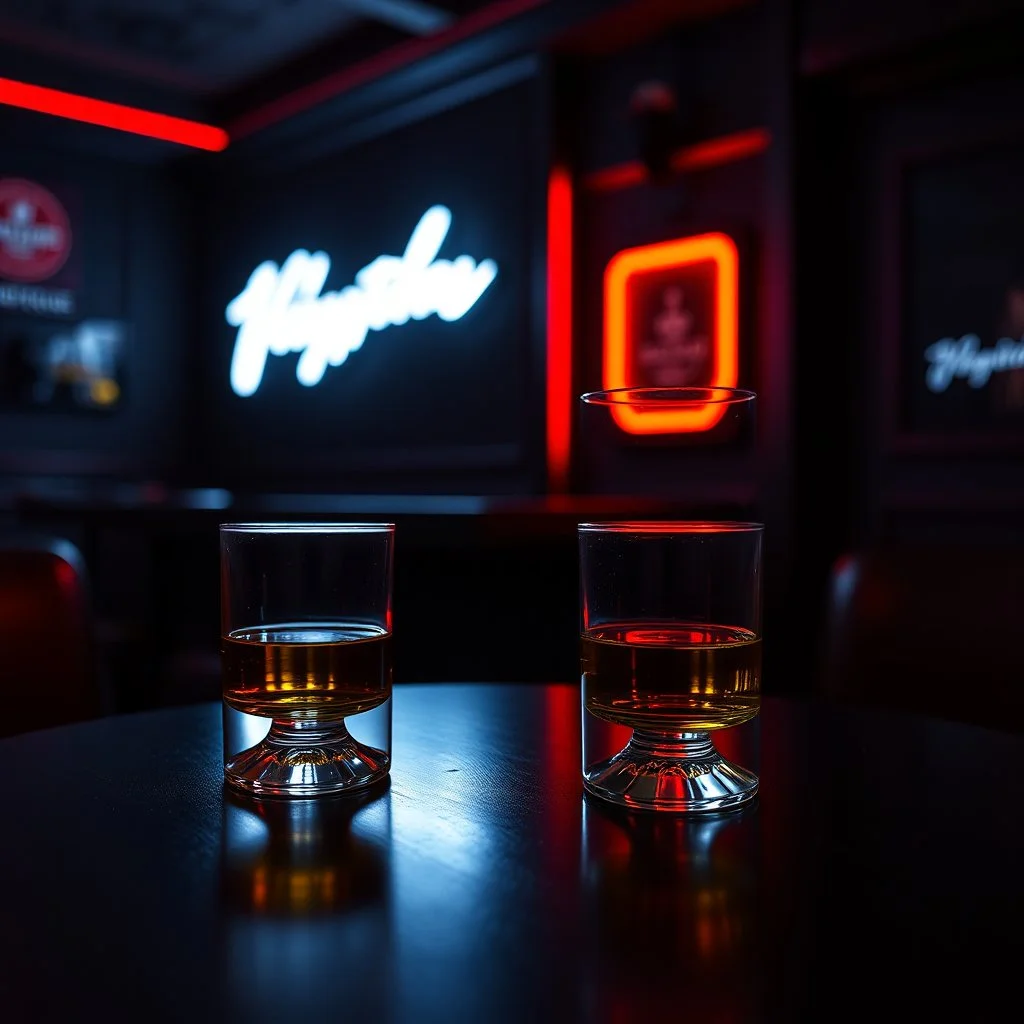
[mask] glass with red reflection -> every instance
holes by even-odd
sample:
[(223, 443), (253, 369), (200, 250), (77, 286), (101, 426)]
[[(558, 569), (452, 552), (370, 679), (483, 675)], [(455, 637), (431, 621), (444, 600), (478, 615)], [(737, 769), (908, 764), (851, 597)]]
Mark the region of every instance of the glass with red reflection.
[[(628, 809), (703, 812), (727, 810), (750, 802), (759, 789), (753, 750), (735, 755), (752, 736), (740, 727), (759, 716), (761, 693), (762, 524), (719, 518), (721, 507), (707, 506), (705, 515), (688, 520), (581, 523), (578, 528), (581, 605), (581, 657), (584, 788), (588, 794)], [(756, 393), (732, 386), (625, 387), (587, 393), (580, 397), (580, 439), (592, 489), (624, 495), (652, 478), (681, 485), (724, 471), (723, 454), (749, 448), (754, 438)], [(748, 762), (742, 767), (722, 754)]]
[(585, 522), (578, 527), (582, 601), (581, 620), (581, 665), (583, 720), (583, 782), (587, 793), (627, 808), (689, 812), (721, 811), (745, 804), (758, 793), (758, 775), (724, 758), (711, 739), (714, 734), (752, 721), (760, 712), (762, 647), (761, 622), (762, 524), (747, 522)]
[(361, 791), (384, 778), (390, 771), (392, 683), (391, 624), (394, 523), (242, 523), (220, 525), (221, 607), (221, 659), (224, 726), (224, 770), (226, 782), (237, 789), (259, 796), (306, 797)]

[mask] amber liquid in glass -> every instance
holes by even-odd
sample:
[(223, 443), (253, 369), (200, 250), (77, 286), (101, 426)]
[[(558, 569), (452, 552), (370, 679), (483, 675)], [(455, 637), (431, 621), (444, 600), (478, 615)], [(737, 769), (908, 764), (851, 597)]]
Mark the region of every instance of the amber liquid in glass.
[(696, 623), (632, 623), (608, 623), (581, 635), (582, 682), (584, 707), (599, 719), (643, 730), (666, 732), (703, 731), (732, 727), (753, 719), (760, 711), (762, 640), (751, 631), (737, 627)]
[(357, 714), (381, 705), (390, 697), (392, 684), (391, 635), (385, 630), (368, 624), (288, 624), (233, 631), (222, 638), (221, 654), (224, 701), (231, 707), (248, 714), (278, 719), (333, 720)]

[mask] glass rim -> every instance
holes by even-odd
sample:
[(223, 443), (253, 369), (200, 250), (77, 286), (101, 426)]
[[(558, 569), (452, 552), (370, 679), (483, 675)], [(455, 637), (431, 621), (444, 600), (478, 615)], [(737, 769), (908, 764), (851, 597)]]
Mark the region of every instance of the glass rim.
[(746, 389), (715, 385), (702, 386), (656, 387), (621, 387), (587, 392), (580, 395), (579, 399), (583, 404), (603, 406), (680, 405), (733, 405), (751, 402), (757, 398), (756, 392)]
[(724, 520), (622, 520), (603, 522), (584, 522), (577, 525), (577, 533), (641, 533), (664, 534), (728, 533), (755, 533), (764, 531), (764, 523), (752, 521)]
[(271, 522), (236, 522), (218, 524), (221, 533), (336, 533), (393, 533), (396, 525), (391, 522), (322, 522)]

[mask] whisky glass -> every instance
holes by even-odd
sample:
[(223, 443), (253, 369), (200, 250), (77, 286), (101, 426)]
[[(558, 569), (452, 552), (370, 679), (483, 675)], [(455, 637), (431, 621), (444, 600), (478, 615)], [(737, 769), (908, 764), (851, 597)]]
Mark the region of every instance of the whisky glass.
[(759, 781), (756, 773), (723, 757), (711, 736), (753, 720), (760, 712), (762, 643), (761, 626), (763, 524), (750, 522), (707, 521), (579, 523), (578, 529), (581, 593), (581, 692), (583, 715), (583, 783), (587, 793), (616, 805), (635, 810), (687, 812), (723, 811), (741, 806), (756, 797)]
[(225, 781), (236, 789), (259, 796), (306, 797), (361, 791), (389, 774), (391, 759), (393, 523), (242, 523), (220, 525), (221, 611), (221, 649)]

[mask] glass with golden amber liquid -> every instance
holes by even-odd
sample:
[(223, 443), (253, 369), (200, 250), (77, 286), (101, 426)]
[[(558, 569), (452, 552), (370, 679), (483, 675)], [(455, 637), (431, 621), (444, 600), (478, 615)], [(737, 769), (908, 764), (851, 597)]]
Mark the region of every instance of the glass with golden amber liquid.
[(221, 654), (226, 782), (255, 795), (307, 797), (363, 789), (388, 774), (390, 766), (392, 673), (391, 662), (391, 597), (394, 525), (388, 523), (222, 524), (221, 529)]
[(713, 734), (748, 723), (759, 714), (761, 691), (761, 580), (762, 524), (741, 522), (638, 522), (583, 523), (578, 526), (581, 581), (581, 677), (583, 716), (583, 781), (587, 792), (625, 808), (690, 812), (719, 811), (742, 805), (757, 795), (757, 775), (723, 758), (712, 740)]

